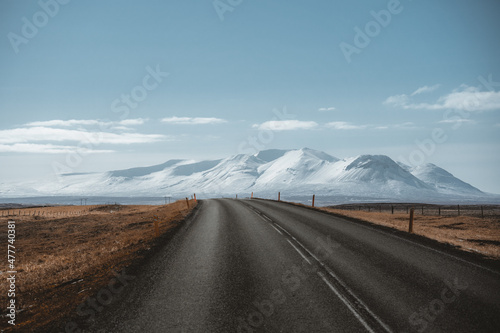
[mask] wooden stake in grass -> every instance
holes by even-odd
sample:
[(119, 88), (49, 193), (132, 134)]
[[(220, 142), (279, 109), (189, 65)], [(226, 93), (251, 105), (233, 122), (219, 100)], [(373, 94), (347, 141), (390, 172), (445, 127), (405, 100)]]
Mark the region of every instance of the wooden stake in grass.
[(251, 192), (251, 199), (253, 199), (253, 192)]
[(312, 200), (312, 207), (316, 206), (315, 205), (315, 195), (313, 195)]
[(194, 198), (195, 202), (197, 202), (196, 195), (194, 192)]
[(408, 233), (413, 233), (413, 229), (414, 213), (414, 208), (411, 208), (410, 211), (409, 229)]
[(280, 201), (280, 192), (278, 192), (278, 201)]
[(155, 215), (154, 218), (154, 223), (155, 237), (159, 237), (160, 233), (159, 235), (159, 229), (158, 216)]
[(186, 199), (187, 209), (189, 209), (189, 200), (186, 196)]

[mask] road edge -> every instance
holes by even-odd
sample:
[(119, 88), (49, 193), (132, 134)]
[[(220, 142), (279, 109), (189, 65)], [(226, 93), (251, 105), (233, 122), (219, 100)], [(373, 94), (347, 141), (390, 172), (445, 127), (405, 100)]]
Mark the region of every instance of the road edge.
[(303, 208), (346, 220), (351, 222), (356, 223), (389, 233), (393, 235), (409, 241), (412, 241), (431, 248), (435, 250), (441, 251), (447, 254), (469, 262), (474, 265), (477, 265), (500, 274), (500, 260), (492, 259), (479, 253), (465, 251), (454, 245), (447, 243), (440, 242), (422, 235), (417, 234), (413, 234), (386, 226), (381, 225), (368, 221), (322, 210), (317, 207), (308, 206), (293, 202), (279, 200), (256, 198), (251, 199), (252, 200), (268, 201), (290, 205)]

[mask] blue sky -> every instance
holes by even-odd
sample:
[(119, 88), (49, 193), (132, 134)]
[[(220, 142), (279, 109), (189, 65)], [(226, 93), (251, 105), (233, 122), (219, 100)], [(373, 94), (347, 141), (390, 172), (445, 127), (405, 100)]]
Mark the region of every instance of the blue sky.
[(340, 158), (364, 154), (384, 154), (408, 164), (434, 163), (484, 191), (500, 193), (500, 37), (500, 2), (496, 0), (306, 1), (223, 0), (171, 1), (81, 1), (55, 0), (27, 1), (4, 0), (0, 2), (0, 108), (0, 181), (54, 177), (57, 172), (101, 171), (162, 163), (171, 158), (206, 159), (253, 152), (259, 149), (308, 147), (324, 151)]

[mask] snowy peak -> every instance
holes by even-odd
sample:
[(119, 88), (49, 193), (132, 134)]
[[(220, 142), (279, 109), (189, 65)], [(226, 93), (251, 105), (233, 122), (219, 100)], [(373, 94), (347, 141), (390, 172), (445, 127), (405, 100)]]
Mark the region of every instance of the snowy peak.
[(254, 155), (256, 157), (266, 162), (270, 162), (279, 158), (289, 151), (289, 150), (270, 149), (268, 150), (261, 151)]
[(427, 189), (430, 187), (406, 170), (404, 169), (389, 157), (384, 155), (360, 155), (360, 156), (350, 159), (345, 160), (344, 172), (338, 178), (347, 181), (351, 181), (375, 183), (401, 182), (403, 184), (421, 189)]
[(314, 150), (309, 148), (303, 148), (299, 150), (303, 155), (304, 156), (310, 158), (314, 158), (330, 162), (335, 162), (339, 161), (339, 159), (321, 151)]
[(457, 178), (447, 171), (431, 163), (427, 163), (410, 169), (412, 174), (416, 177), (420, 179), (428, 184), (441, 191), (450, 192), (457, 192), (482, 193), (480, 190), (465, 182)]

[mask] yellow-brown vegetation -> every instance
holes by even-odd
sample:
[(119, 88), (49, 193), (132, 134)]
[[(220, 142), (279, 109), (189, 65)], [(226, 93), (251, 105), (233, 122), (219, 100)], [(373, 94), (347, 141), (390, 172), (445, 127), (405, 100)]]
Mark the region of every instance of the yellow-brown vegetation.
[[(11, 214), (16, 214), (21, 216), (0, 217), (0, 238), (7, 239), (7, 220), (15, 220), (16, 229), (16, 263), (17, 276), (16, 283), (16, 301), (19, 312), (16, 319), (16, 326), (12, 327), (2, 320), (0, 330), (31, 331), (36, 328), (45, 326), (71, 314), (79, 304), (109, 282), (115, 273), (146, 256), (149, 250), (155, 243), (153, 220), (158, 218), (161, 235), (180, 223), (197, 204), (191, 199), (188, 210), (185, 199), (165, 206), (125, 206), (117, 205), (48, 207), (10, 210)], [(7, 304), (7, 283), (1, 283), (0, 304)], [(5, 272), (3, 268), (0, 277), (6, 279)]]

